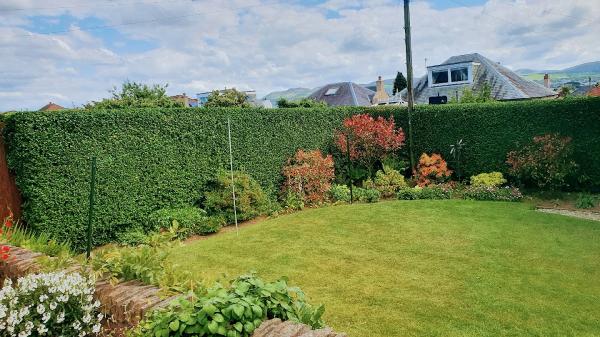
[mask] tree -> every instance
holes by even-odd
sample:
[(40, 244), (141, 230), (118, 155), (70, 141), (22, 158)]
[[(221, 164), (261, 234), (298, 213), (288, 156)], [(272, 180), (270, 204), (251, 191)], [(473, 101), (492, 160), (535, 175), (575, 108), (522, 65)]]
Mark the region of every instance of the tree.
[(324, 107), (328, 106), (326, 102), (319, 101), (309, 98), (304, 98), (297, 100), (292, 101), (285, 98), (280, 98), (277, 102), (277, 106), (280, 108), (307, 108), (320, 107)]
[(211, 93), (208, 97), (207, 102), (203, 105), (206, 107), (241, 107), (243, 108), (250, 107), (250, 104), (247, 100), (247, 95), (243, 92), (238, 91), (235, 88), (218, 91), (216, 90), (211, 92)]
[(467, 87), (463, 89), (461, 97), (457, 100), (455, 97), (451, 98), (449, 102), (454, 104), (458, 103), (462, 104), (467, 103), (480, 103), (491, 102), (495, 101), (491, 94), (491, 88), (488, 83), (484, 83), (484, 84), (480, 90), (473, 90)]
[(564, 85), (559, 89), (558, 94), (559, 97), (565, 98), (571, 95), (573, 90), (572, 89), (570, 86), (566, 85)]
[(99, 102), (92, 102), (85, 105), (85, 109), (115, 109), (132, 108), (155, 107), (173, 108), (178, 107), (183, 107), (183, 103), (175, 101), (166, 95), (166, 89), (168, 85), (161, 85), (155, 84), (150, 86), (145, 84), (128, 81), (124, 82), (120, 91), (115, 87), (109, 91), (113, 96), (110, 98), (106, 98)]
[(387, 158), (404, 144), (405, 136), (401, 128), (396, 129), (393, 117), (391, 117), (387, 120), (380, 116), (375, 119), (371, 116), (367, 114), (359, 114), (343, 120), (344, 130), (337, 133), (337, 147), (343, 153), (347, 153), (348, 149), (348, 140), (349, 144), (350, 159), (358, 162), (364, 166), (368, 172), (370, 178), (374, 174), (376, 162), (381, 162)]
[(403, 74), (401, 72), (397, 72), (397, 75), (394, 81), (393, 88), (393, 95), (401, 91), (407, 87), (407, 81)]

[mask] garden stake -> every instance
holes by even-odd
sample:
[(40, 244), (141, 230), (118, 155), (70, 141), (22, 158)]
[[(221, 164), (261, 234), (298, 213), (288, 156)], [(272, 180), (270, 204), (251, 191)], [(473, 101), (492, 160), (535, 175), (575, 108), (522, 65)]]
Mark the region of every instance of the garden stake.
[(346, 140), (347, 150), (346, 152), (347, 156), (347, 166), (348, 176), (350, 183), (350, 204), (352, 204), (353, 200), (353, 181), (351, 171), (350, 151), (350, 145), (348, 131), (345, 136), (346, 136)]
[(229, 117), (227, 121), (228, 129), (229, 153), (230, 157), (230, 167), (232, 183), (232, 193), (233, 203), (234, 215), (236, 231), (236, 235), (239, 235), (239, 231), (237, 217), (236, 204), (235, 185), (233, 169), (232, 143), (231, 136), (230, 120)]
[(94, 203), (95, 186), (96, 172), (96, 158), (94, 155), (91, 159), (91, 176), (90, 183), (89, 206), (88, 214), (87, 233), (87, 239), (86, 256), (89, 260), (91, 254), (92, 240), (91, 231), (92, 233), (92, 223)]

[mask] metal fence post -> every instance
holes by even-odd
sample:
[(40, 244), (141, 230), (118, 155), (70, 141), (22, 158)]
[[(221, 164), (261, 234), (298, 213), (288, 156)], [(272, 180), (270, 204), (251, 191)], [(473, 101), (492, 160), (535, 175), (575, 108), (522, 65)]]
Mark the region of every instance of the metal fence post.
[(94, 207), (95, 188), (96, 172), (96, 158), (94, 155), (91, 159), (91, 176), (90, 183), (89, 206), (88, 214), (87, 233), (87, 240), (86, 255), (88, 259), (90, 258), (92, 245), (92, 223)]

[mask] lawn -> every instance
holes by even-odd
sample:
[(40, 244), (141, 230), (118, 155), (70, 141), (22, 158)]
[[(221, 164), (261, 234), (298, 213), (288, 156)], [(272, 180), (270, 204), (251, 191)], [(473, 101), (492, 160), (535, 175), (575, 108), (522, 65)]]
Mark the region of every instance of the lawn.
[(232, 231), (175, 248), (171, 258), (174, 263), (184, 264), (199, 277), (212, 281), (227, 273), (230, 278), (254, 269), (261, 276), (271, 279), (284, 275), (305, 291), (313, 303), (324, 303), (326, 307), (325, 321), (336, 330), (348, 333), (350, 337), (399, 336), (600, 336), (600, 223), (535, 212), (526, 204), (451, 200), (443, 201), (420, 200), (337, 206), (308, 210), (268, 220), (240, 229), (239, 236)]

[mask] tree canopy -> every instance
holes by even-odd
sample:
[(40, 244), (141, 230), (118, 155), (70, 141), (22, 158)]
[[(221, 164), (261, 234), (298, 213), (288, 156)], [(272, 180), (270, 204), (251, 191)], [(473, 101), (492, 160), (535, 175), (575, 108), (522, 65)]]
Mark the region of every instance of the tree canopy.
[(394, 95), (407, 87), (407, 81), (403, 74), (400, 72), (398, 72), (393, 85), (393, 90), (392, 94)]
[(120, 90), (116, 87), (109, 91), (113, 96), (110, 98), (106, 98), (98, 102), (92, 102), (85, 105), (85, 109), (111, 109), (132, 108), (155, 107), (163, 107), (168, 108), (179, 107), (183, 107), (183, 103), (172, 100), (166, 93), (166, 89), (169, 85), (158, 85), (160, 84), (149, 85), (127, 81), (123, 83)]
[(208, 96), (207, 101), (204, 105), (206, 107), (250, 107), (250, 104), (247, 100), (247, 95), (243, 92), (239, 91), (233, 88), (217, 91), (219, 90), (212, 91), (210, 95)]
[(457, 100), (454, 96), (450, 99), (449, 103), (455, 103), (453, 104), (460, 103), (460, 104), (467, 103), (479, 103), (490, 102), (495, 101), (491, 94), (491, 87), (486, 82), (480, 90), (473, 90), (470, 88), (464, 88), (461, 97)]
[(280, 98), (277, 102), (277, 106), (280, 108), (296, 108), (300, 107), (304, 108), (319, 107), (324, 107), (328, 106), (326, 102), (319, 101), (309, 98), (303, 98), (299, 100), (288, 100), (285, 98)]

